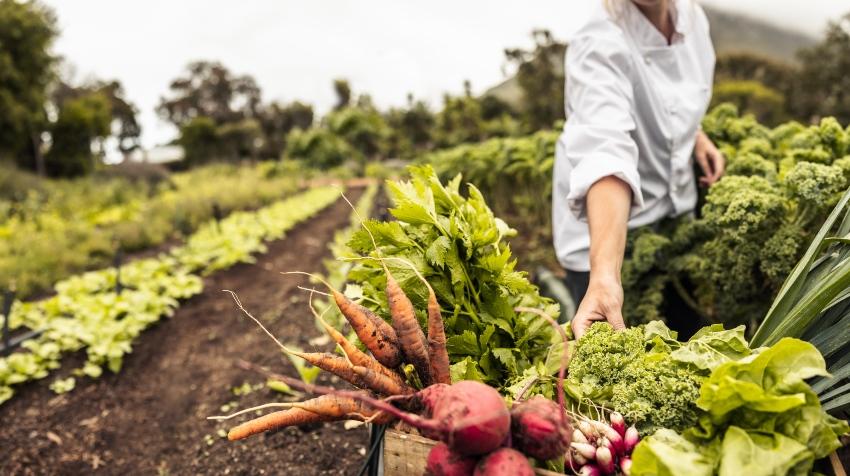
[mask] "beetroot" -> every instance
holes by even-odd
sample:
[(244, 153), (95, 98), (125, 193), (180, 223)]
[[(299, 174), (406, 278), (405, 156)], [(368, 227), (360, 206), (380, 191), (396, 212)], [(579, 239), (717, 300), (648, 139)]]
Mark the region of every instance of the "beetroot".
[(477, 458), (457, 454), (451, 451), (447, 445), (443, 443), (439, 443), (430, 450), (427, 460), (426, 471), (426, 476), (472, 476), (477, 462)]
[(436, 402), (433, 408), (432, 417), (438, 424), (439, 439), (447, 443), (452, 450), (465, 455), (476, 455), (488, 453), (498, 448), (508, 435), (510, 428), (510, 414), (501, 395), (493, 388), (478, 381), (462, 381), (452, 384)]
[(535, 396), (515, 406), (511, 413), (511, 425), (513, 446), (529, 456), (542, 460), (548, 460), (563, 456), (569, 447), (573, 430), (567, 418), (563, 415), (564, 411), (557, 403), (542, 396)]
[(534, 476), (534, 471), (526, 456), (516, 450), (509, 448), (501, 448), (486, 456), (479, 462), (474, 471), (473, 476)]

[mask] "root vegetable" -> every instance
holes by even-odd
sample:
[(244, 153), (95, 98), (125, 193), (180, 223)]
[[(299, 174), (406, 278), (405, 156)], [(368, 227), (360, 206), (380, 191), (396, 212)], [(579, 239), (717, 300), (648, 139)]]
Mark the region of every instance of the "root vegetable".
[(591, 461), (595, 460), (596, 454), (596, 448), (591, 444), (572, 442), (570, 445), (579, 455), (588, 460)]
[(398, 375), (390, 376), (377, 372), (370, 368), (354, 365), (351, 370), (361, 379), (365, 386), (380, 395), (401, 395), (413, 393), (413, 389), (402, 381)]
[(484, 457), (477, 465), (473, 474), (475, 476), (534, 476), (534, 471), (526, 456), (516, 450), (509, 448), (501, 448)]
[(385, 266), (387, 277), (386, 293), (394, 328), (399, 338), (399, 342), (406, 361), (414, 366), (419, 377), (424, 386), (429, 386), (433, 381), (430, 369), (430, 359), (428, 353), (426, 339), (417, 319), (413, 305), (400, 286)]
[(325, 281), (312, 274), (298, 271), (282, 273), (285, 274), (299, 274), (309, 276), (319, 280), (331, 293), (337, 306), (363, 344), (381, 364), (391, 369), (398, 367), (403, 359), (398, 338), (394, 329), (385, 321), (365, 307), (353, 302)]
[(602, 476), (604, 474), (598, 466), (594, 464), (586, 464), (580, 468), (579, 473), (578, 471), (578, 476)]
[(426, 476), (472, 476), (478, 459), (474, 457), (460, 455), (453, 452), (449, 448), (445, 443), (438, 443), (429, 452), (426, 465)]
[(512, 444), (525, 454), (540, 460), (549, 460), (563, 455), (569, 446), (571, 439), (572, 427), (562, 416), (563, 410), (557, 403), (542, 396), (536, 396), (515, 406), (511, 413)]
[(572, 441), (578, 442), (581, 443), (589, 443), (588, 439), (587, 438), (583, 432), (577, 428), (573, 430)]
[(605, 446), (601, 446), (596, 449), (596, 460), (597, 464), (604, 474), (613, 474), (616, 468), (614, 458), (612, 453), (610, 449)]
[(445, 330), (439, 305), (436, 295), (430, 285), (426, 285), (429, 291), (429, 296), (427, 308), (428, 318), (428, 333), (427, 340), (431, 374), (435, 383), (451, 384), (451, 378), (449, 357), (447, 351)]
[(267, 431), (288, 426), (300, 425), (318, 422), (329, 421), (336, 418), (321, 415), (305, 410), (298, 408), (292, 408), (286, 410), (274, 412), (241, 424), (231, 429), (228, 434), (228, 440), (234, 441), (242, 439)]
[(625, 457), (620, 460), (620, 469), (623, 473), (626, 476), (630, 476), (631, 472), (632, 465), (632, 461), (630, 457)]
[(626, 431), (624, 438), (624, 449), (626, 454), (631, 454), (631, 453), (640, 440), (638, 431), (635, 426), (630, 426)]
[(626, 428), (625, 420), (622, 415), (618, 412), (611, 412), (609, 418), (610, 422), (610, 426), (620, 434), (620, 436), (625, 436)]

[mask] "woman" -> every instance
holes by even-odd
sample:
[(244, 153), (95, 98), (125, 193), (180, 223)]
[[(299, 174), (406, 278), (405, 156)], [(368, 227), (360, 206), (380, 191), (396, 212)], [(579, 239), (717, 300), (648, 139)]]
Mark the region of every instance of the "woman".
[(723, 175), (725, 160), (699, 126), (710, 99), (715, 57), (704, 12), (693, 0), (606, 0), (570, 41), (566, 59), (566, 103), (567, 121), (558, 143), (554, 174), (553, 219), (554, 242), (558, 259), (567, 271), (567, 285), (576, 302), (580, 302), (571, 327), (579, 338), (594, 321), (606, 321), (616, 329), (625, 328), (622, 312), (623, 292), (620, 275), (628, 229), (655, 223), (666, 217), (691, 213), (696, 205), (697, 193), (692, 161), (695, 157), (702, 172), (701, 185), (711, 185)]

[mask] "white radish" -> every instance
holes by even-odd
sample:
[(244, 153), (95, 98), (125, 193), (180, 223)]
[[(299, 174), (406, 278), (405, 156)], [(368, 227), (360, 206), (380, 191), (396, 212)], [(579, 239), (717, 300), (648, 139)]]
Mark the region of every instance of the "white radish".
[(572, 442), (571, 447), (576, 450), (578, 454), (588, 460), (594, 460), (596, 456), (596, 449), (593, 445), (582, 443)]
[(639, 434), (637, 430), (634, 426), (630, 426), (626, 431), (624, 438), (623, 437), (625, 454), (631, 454), (631, 453), (640, 440)]
[(627, 457), (625, 457), (620, 460), (620, 468), (622, 472), (625, 476), (630, 476), (631, 472), (632, 462), (631, 458)]
[(608, 447), (603, 446), (596, 449), (596, 461), (603, 474), (614, 474), (616, 469), (616, 468), (612, 452)]
[(578, 429), (574, 429), (573, 432), (572, 441), (574, 442), (585, 443), (589, 443), (589, 442), (587, 438), (583, 432)]
[(622, 436), (624, 436), (626, 431), (626, 426), (625, 421), (622, 415), (618, 412), (612, 412), (609, 417), (610, 422), (612, 428), (618, 432)]

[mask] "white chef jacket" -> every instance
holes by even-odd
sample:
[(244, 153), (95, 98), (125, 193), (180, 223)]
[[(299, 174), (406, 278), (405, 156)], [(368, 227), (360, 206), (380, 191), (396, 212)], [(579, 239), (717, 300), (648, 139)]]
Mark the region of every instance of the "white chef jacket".
[(566, 56), (566, 123), (557, 144), (553, 178), (553, 238), (558, 260), (567, 270), (588, 271), (590, 238), (586, 218), (585, 197), (592, 184), (607, 176), (616, 176), (629, 185), (633, 194), (628, 229), (654, 223), (667, 216), (677, 216), (694, 210), (697, 196), (692, 157), (697, 131), (710, 99), (715, 60), (707, 19), (701, 7), (691, 0), (673, 0), (670, 5), (675, 30), (670, 43), (629, 0), (612, 1), (607, 9), (601, 0), (590, 20), (570, 40)]

